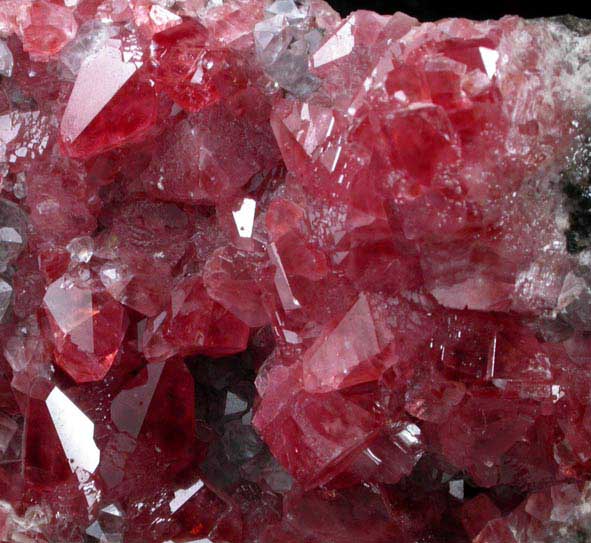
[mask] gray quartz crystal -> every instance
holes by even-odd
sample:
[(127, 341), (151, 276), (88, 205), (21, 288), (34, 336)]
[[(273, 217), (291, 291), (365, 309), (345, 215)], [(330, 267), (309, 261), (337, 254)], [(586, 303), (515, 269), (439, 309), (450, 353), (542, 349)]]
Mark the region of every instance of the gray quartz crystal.
[(292, 0), (277, 0), (267, 10), (267, 18), (257, 24), (254, 30), (256, 53), (268, 76), (280, 87), (296, 96), (301, 97), (307, 96), (318, 87), (318, 80), (309, 71), (309, 55), (316, 50), (320, 43), (322, 35), (319, 29), (315, 27), (314, 18), (309, 15), (308, 7), (304, 5), (299, 6)]

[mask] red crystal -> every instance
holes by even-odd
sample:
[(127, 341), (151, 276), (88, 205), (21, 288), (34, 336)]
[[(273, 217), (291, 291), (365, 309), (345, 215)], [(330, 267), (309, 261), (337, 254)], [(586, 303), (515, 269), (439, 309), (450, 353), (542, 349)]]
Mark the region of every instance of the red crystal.
[(171, 299), (166, 311), (142, 324), (142, 350), (148, 361), (166, 360), (177, 354), (186, 355), (202, 354), (217, 357), (238, 353), (246, 349), (250, 330), (247, 325), (212, 300), (207, 294), (200, 278), (188, 276), (172, 287)]
[(452, 19), (422, 24), (401, 12), (388, 16), (358, 10), (342, 20), (323, 0), (291, 1), (5, 0), (0, 6), (0, 538), (8, 542), (181, 543), (390, 543), (525, 543), (581, 540), (589, 535), (591, 462), (591, 355), (590, 100), (587, 89), (591, 80), (588, 23), (573, 18), (483, 21)]
[(153, 41), (153, 62), (155, 66), (155, 79), (161, 88), (182, 107), (188, 111), (197, 111), (208, 105), (216, 102), (219, 98), (219, 93), (212, 78), (212, 70), (219, 71), (218, 63), (222, 60), (216, 52), (207, 47), (208, 36), (207, 31), (204, 27), (195, 21), (190, 21), (172, 27), (168, 30), (155, 34)]
[(123, 338), (126, 326), (124, 309), (103, 290), (93, 285), (92, 280), (84, 276), (87, 270), (80, 270), (81, 277), (66, 274), (47, 286), (44, 301), (44, 306), (52, 332), (54, 348), (55, 363), (65, 371), (78, 383), (103, 379), (110, 368), (116, 356)]
[[(66, 107), (61, 123), (61, 136), (65, 152), (70, 156), (78, 158), (86, 158), (139, 139), (156, 121), (158, 104), (152, 83), (138, 67), (142, 62), (141, 58), (133, 58), (136, 53), (134, 44), (127, 50), (126, 44), (116, 39), (109, 44), (82, 65)], [(96, 73), (105, 73), (106, 76), (100, 87), (96, 89)], [(126, 61), (125, 56), (133, 57)]]

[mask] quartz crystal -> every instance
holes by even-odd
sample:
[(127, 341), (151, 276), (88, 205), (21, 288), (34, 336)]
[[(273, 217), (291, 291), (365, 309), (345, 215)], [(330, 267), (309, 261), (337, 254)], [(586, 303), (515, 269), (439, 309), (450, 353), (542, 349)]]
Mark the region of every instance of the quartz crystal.
[(530, 21), (511, 16), (486, 22), (452, 18), (424, 24), (407, 15), (356, 11), (343, 18), (322, 0), (2, 0), (0, 12), (0, 541), (10, 543), (578, 543), (591, 539), (591, 23), (568, 16)]

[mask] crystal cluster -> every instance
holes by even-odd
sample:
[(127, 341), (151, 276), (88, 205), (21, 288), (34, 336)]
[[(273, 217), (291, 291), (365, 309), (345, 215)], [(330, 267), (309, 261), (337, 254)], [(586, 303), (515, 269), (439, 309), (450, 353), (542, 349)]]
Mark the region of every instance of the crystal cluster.
[(0, 7), (0, 541), (13, 543), (580, 543), (591, 538), (591, 23), (570, 17), (527, 21), (511, 16), (481, 23), (457, 18), (422, 24), (410, 16), (357, 11), (343, 19), (321, 0), (2, 0)]

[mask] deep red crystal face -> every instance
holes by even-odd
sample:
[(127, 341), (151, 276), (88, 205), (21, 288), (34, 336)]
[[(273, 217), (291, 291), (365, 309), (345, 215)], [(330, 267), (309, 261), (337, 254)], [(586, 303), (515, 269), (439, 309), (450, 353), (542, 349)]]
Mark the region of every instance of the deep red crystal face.
[(587, 22), (574, 19), (473, 21), (454, 18), (423, 24), (406, 14), (382, 15), (360, 10), (343, 19), (323, 1), (261, 0), (3, 0), (0, 9), (0, 542), (14, 543), (580, 543), (591, 537), (591, 196), (591, 39)]

